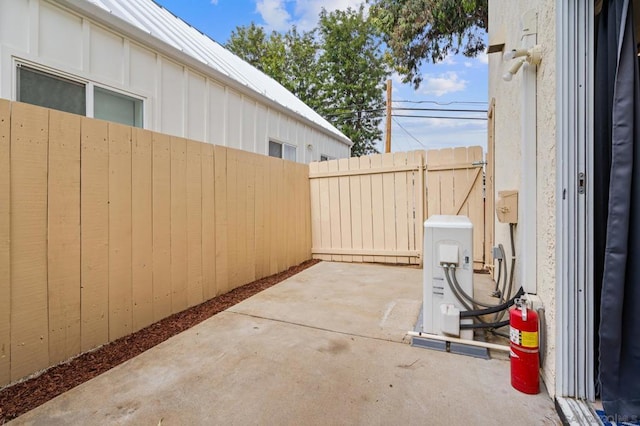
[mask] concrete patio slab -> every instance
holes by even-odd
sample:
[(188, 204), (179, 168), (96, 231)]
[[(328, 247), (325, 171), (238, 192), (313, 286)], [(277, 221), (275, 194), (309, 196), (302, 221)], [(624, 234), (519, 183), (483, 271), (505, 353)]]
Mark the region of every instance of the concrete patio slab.
[(405, 325), (416, 321), (417, 314), (411, 301), (421, 300), (421, 270), (407, 268), (322, 262), (290, 279), (249, 299), (16, 419), (11, 424), (61, 425), (82, 424), (190, 425), (195, 424), (310, 424), (493, 424), (503, 422), (522, 424), (560, 424), (552, 402), (545, 393), (534, 396), (520, 394), (509, 385), (509, 363), (503, 360), (484, 360), (414, 348), (402, 342)]

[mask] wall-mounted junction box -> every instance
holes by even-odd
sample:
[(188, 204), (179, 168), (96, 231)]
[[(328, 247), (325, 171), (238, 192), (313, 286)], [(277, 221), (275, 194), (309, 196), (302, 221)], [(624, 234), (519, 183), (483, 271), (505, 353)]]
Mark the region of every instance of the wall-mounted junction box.
[(496, 212), (499, 222), (504, 223), (518, 223), (518, 190), (510, 190), (508, 191), (500, 191), (498, 194), (498, 199), (496, 203)]

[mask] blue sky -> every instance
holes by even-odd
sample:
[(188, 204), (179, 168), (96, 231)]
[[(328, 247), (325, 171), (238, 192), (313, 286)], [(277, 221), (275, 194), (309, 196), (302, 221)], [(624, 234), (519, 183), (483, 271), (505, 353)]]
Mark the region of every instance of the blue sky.
[[(318, 14), (323, 6), (330, 11), (350, 7), (358, 7), (362, 0), (154, 0), (159, 4), (223, 45), (238, 25), (249, 25), (252, 21), (268, 30), (285, 31), (293, 25), (305, 31), (316, 26)], [(488, 58), (484, 55), (471, 59), (461, 56), (449, 56), (440, 64), (427, 64), (422, 67), (423, 81), (419, 89), (415, 91), (411, 85), (402, 84), (397, 74), (393, 76), (393, 107), (458, 109), (471, 110), (487, 110)], [(415, 149), (478, 145), (486, 147), (486, 120), (475, 120), (394, 117), (392, 131), (392, 151), (405, 151)], [(396, 110), (393, 114), (415, 115), (473, 117), (486, 118), (486, 113), (467, 112), (407, 111)], [(399, 102), (410, 101), (423, 103)]]

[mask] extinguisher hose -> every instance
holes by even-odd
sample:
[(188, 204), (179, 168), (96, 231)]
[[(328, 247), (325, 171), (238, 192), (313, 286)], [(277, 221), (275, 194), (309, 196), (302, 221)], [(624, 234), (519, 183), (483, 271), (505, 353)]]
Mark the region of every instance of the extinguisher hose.
[(514, 304), (516, 299), (521, 297), (524, 293), (522, 286), (515, 295), (510, 299), (503, 304), (492, 307), (486, 309), (474, 310), (469, 310), (460, 312), (460, 317), (462, 318), (475, 317), (481, 315), (485, 315), (494, 313), (506, 310)]
[(465, 324), (460, 324), (460, 328), (461, 330), (466, 329), (479, 329), (492, 328), (490, 329), (503, 327), (509, 325), (509, 319), (504, 321), (493, 323), (487, 323)]

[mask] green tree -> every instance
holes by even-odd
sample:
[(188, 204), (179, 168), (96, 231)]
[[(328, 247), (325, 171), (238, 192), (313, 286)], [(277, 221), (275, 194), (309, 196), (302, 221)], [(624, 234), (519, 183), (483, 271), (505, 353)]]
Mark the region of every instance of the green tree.
[(322, 51), (319, 58), (320, 90), (320, 97), (322, 101), (318, 111), (355, 143), (352, 148), (352, 156), (360, 156), (377, 152), (376, 143), (381, 140), (382, 132), (380, 125), (384, 109), (384, 89), (385, 81), (389, 73), (379, 35), (369, 19), (365, 15), (363, 5), (356, 10), (349, 8), (343, 12), (339, 10), (329, 13), (323, 9), (320, 14), (318, 29)]
[(450, 53), (461, 53), (471, 58), (485, 49), (484, 37), (488, 23), (488, 0), (367, 0), (371, 5), (371, 17), (377, 28), (382, 32), (384, 41), (387, 45), (397, 71), (404, 76), (404, 81), (413, 83), (417, 90), (422, 80), (419, 68), (424, 61), (437, 63), (442, 60)]
[(274, 79), (310, 106), (317, 104), (317, 54), (319, 48), (315, 40), (314, 32), (298, 32), (295, 26), (283, 35), (277, 32), (267, 35), (262, 27), (252, 23), (248, 26), (238, 26), (231, 34), (226, 46), (229, 50)]
[(353, 141), (352, 156), (358, 156), (377, 152), (375, 146), (383, 134), (379, 127), (384, 107), (384, 82), (389, 73), (379, 33), (364, 13), (364, 5), (356, 10), (350, 9), (328, 13), (323, 8), (317, 29), (309, 32), (299, 32), (294, 26), (284, 34), (273, 32), (269, 35), (260, 27), (253, 23), (247, 27), (236, 27), (226, 44), (227, 48), (277, 81), (334, 125)]
[(286, 53), (285, 42), (281, 34), (273, 32), (268, 36), (263, 28), (252, 22), (249, 26), (239, 26), (233, 30), (225, 47), (249, 63), (273, 78), (280, 82), (285, 80), (286, 75), (285, 71), (286, 67)]

